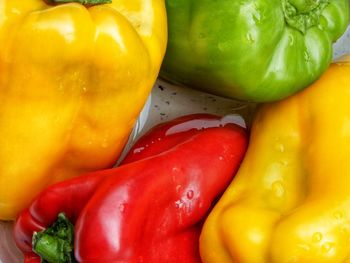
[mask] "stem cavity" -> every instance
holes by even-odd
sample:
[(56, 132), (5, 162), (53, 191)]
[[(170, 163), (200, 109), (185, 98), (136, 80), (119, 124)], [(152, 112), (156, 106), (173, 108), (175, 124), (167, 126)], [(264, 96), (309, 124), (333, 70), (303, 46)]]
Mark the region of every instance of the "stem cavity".
[(73, 247), (74, 243), (74, 227), (72, 223), (68, 220), (64, 213), (60, 213), (56, 221), (52, 226), (40, 232), (34, 232), (32, 240), (32, 247), (34, 252), (40, 256), (43, 263), (72, 263), (76, 262), (74, 258), (74, 251)]
[(281, 0), (286, 23), (290, 26), (298, 30), (302, 33), (305, 34), (308, 28), (319, 25), (320, 17), (325, 7), (329, 4), (329, 0), (304, 0), (300, 1), (296, 0)]

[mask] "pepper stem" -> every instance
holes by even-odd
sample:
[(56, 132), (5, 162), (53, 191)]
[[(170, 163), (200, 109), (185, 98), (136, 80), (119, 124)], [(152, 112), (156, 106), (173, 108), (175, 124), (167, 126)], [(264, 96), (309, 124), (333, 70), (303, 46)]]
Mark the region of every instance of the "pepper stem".
[(112, 0), (47, 0), (51, 3), (57, 4), (68, 3), (73, 3), (71, 2), (79, 3), (83, 5), (96, 5), (112, 3)]
[(55, 221), (52, 226), (40, 232), (34, 232), (32, 240), (32, 247), (33, 251), (41, 257), (42, 263), (71, 263), (75, 262), (73, 246), (74, 242), (74, 227), (72, 223), (68, 220), (64, 213), (60, 213)]
[(300, 31), (301, 33), (305, 34), (308, 28), (318, 25), (320, 22), (320, 17), (325, 7), (329, 4), (329, 0), (308, 1), (288, 0), (281, 0), (284, 14), (286, 23), (291, 27), (296, 29)]

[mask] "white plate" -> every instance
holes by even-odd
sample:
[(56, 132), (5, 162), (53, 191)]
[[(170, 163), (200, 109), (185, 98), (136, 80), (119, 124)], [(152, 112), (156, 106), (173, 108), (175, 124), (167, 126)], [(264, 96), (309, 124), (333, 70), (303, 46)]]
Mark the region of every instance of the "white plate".
[[(193, 113), (209, 113), (221, 115), (234, 114), (241, 114), (249, 123), (254, 109), (254, 104), (248, 104), (215, 96), (190, 89), (169, 84), (163, 81), (158, 80), (152, 91), (152, 93), (136, 124), (126, 149), (127, 150), (133, 141), (155, 124), (169, 120), (181, 115)], [(12, 237), (12, 222), (0, 222), (0, 263), (19, 263), (24, 262), (21, 253), (17, 250)], [(350, 26), (347, 31), (339, 41), (334, 44), (334, 58), (337, 58), (346, 53), (350, 53)], [(241, 118), (237, 116), (237, 122), (242, 122)]]

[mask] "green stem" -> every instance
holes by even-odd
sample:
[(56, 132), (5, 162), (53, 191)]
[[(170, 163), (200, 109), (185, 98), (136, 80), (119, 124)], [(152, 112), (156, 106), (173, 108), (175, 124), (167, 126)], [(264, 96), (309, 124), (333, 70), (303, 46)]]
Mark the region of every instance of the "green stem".
[(36, 232), (33, 234), (32, 245), (33, 251), (40, 256), (42, 260), (41, 262), (48, 263), (71, 263), (75, 262), (73, 245), (74, 243), (74, 227), (72, 223), (68, 220), (64, 213), (60, 213), (56, 221), (52, 226), (40, 232)]
[(281, 0), (285, 18), (286, 23), (290, 26), (298, 30), (302, 33), (305, 34), (308, 28), (319, 25), (320, 21), (320, 17), (325, 7), (329, 4), (329, 0), (316, 0), (308, 1), (302, 0), (304, 1), (292, 0)]
[(58, 4), (67, 3), (73, 3), (71, 2), (79, 3), (83, 5), (96, 5), (112, 3), (112, 0), (49, 0), (50, 3)]

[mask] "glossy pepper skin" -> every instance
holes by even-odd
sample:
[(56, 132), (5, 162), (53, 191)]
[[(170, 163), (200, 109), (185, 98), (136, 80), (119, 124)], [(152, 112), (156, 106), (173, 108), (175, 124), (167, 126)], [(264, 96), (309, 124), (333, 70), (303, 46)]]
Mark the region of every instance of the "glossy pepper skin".
[(107, 168), (114, 164), (127, 139), (135, 121), (145, 102), (156, 79), (165, 50), (167, 35), (165, 4), (162, 0), (114, 0), (109, 4), (85, 6), (79, 3), (49, 4), (42, 0), (2, 0), (0, 4), (0, 167), (0, 219), (5, 220), (14, 219), (17, 213), (26, 206), (39, 191), (49, 184), (86, 172)]
[(202, 222), (215, 199), (222, 193), (232, 179), (245, 152), (247, 144), (247, 135), (243, 128), (234, 124), (230, 118), (221, 118), (211, 115), (189, 115), (164, 124), (158, 125), (136, 143), (119, 167), (90, 174), (59, 183), (49, 187), (38, 195), (31, 205), (21, 213), (15, 225), (14, 234), (18, 246), (25, 254), (25, 262), (40, 262), (40, 258), (32, 252), (32, 232), (43, 230), (52, 224), (61, 211), (75, 224), (75, 257), (78, 262), (90, 263), (109, 262), (180, 262), (200, 262), (198, 247), (199, 237)]
[(349, 0), (245, 0), (241, 1), (223, 0), (166, 0), (169, 30), (169, 43), (161, 71), (161, 76), (168, 80), (200, 89), (214, 94), (237, 99), (258, 102), (272, 101), (284, 98), (306, 87), (320, 76), (327, 69), (332, 57), (332, 42), (339, 38), (346, 28), (349, 20)]
[(258, 111), (253, 124), (249, 147), (244, 160), (235, 178), (209, 216), (201, 233), (200, 246), (201, 257), (204, 263), (218, 262), (225, 263), (231, 262), (258, 263), (303, 263), (307, 262), (328, 263), (341, 263), (350, 262), (350, 205), (349, 201), (350, 173), (350, 124), (350, 62), (333, 64), (318, 81), (304, 91), (278, 103), (266, 104)]

